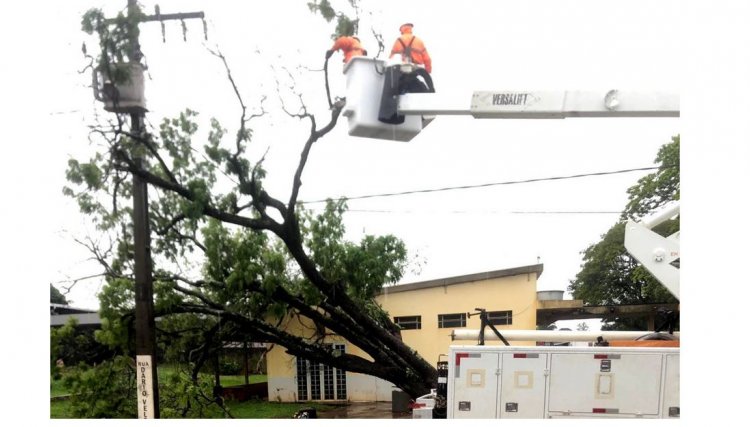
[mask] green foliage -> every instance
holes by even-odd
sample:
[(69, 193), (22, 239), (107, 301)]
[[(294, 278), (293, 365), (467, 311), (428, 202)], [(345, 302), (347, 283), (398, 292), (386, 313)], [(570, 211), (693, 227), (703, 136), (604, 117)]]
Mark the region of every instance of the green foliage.
[[(673, 200), (679, 200), (679, 136), (672, 137), (672, 142), (661, 147), (656, 159), (659, 170), (640, 179), (637, 184), (628, 189), (629, 201), (622, 215), (621, 220), (602, 236), (602, 240), (583, 251), (583, 263), (579, 272), (568, 288), (576, 299), (580, 299), (590, 305), (640, 304), (653, 303), (669, 303), (677, 301), (662, 285), (625, 250), (624, 245), (625, 222), (626, 218), (639, 218)], [(665, 222), (653, 230), (664, 236), (669, 235), (679, 230), (679, 218)], [(625, 319), (617, 319), (609, 328), (645, 327), (645, 323), (639, 321), (634, 323)]]
[(223, 285), (210, 287), (211, 295), (216, 299), (242, 313), (256, 317), (262, 317), (272, 301), (270, 297), (276, 287), (281, 286), (287, 281), (286, 265), (287, 259), (282, 247), (269, 241), (269, 237), (264, 233), (251, 230), (239, 230), (232, 233), (217, 220), (209, 220), (207, 226), (202, 230), (206, 254), (203, 271), (206, 278)]
[[(287, 403), (269, 402), (261, 400), (249, 400), (244, 402), (230, 401), (225, 403), (234, 417), (240, 419), (291, 419), (294, 414), (302, 408), (311, 407), (316, 409), (319, 413), (336, 408), (338, 406), (327, 405), (313, 402), (297, 403)], [(72, 418), (69, 401), (53, 401), (50, 406), (51, 411), (50, 417), (53, 419), (68, 418)], [(211, 419), (220, 419), (225, 418), (225, 413), (214, 406), (205, 407), (201, 415), (192, 418)], [(172, 410), (168, 407), (165, 411), (166, 415), (161, 418), (183, 418), (180, 413)], [(176, 413), (176, 416), (171, 416)]]
[(70, 404), (68, 400), (52, 400), (50, 403), (50, 419), (68, 419), (73, 418), (70, 408)]
[(58, 328), (52, 328), (50, 331), (50, 352), (51, 372), (54, 378), (59, 376), (59, 368), (57, 365), (57, 360), (62, 360), (65, 365), (75, 365), (79, 363), (84, 363), (93, 364), (98, 363), (112, 355), (112, 351), (95, 339), (95, 333), (93, 329), (78, 326), (78, 322), (75, 318), (71, 318), (66, 324)]
[[(67, 416), (74, 418), (136, 418), (136, 374), (133, 359), (125, 356), (118, 356), (92, 367), (84, 364), (69, 369), (62, 382), (70, 394)], [(215, 404), (212, 397), (213, 382), (209, 376), (200, 376), (196, 381), (192, 381), (186, 371), (178, 369), (159, 369), (159, 401), (161, 418), (194, 418), (213, 417), (216, 413)]]
[(50, 303), (66, 305), (68, 305), (68, 302), (64, 295), (56, 288), (51, 284), (50, 285)]
[(90, 35), (97, 34), (100, 52), (97, 59), (97, 67), (112, 81), (116, 83), (128, 82), (130, 78), (129, 68), (121, 65), (125, 62), (138, 62), (140, 52), (138, 52), (137, 41), (139, 34), (138, 24), (142, 21), (145, 16), (138, 6), (129, 8), (127, 15), (120, 12), (113, 20), (107, 20), (100, 9), (90, 9), (83, 15), (81, 23), (82, 30)]
[(323, 212), (317, 215), (304, 212), (305, 228), (308, 232), (306, 242), (311, 251), (313, 260), (321, 267), (321, 271), (330, 281), (344, 283), (350, 296), (360, 301), (372, 299), (381, 289), (383, 285), (395, 283), (402, 278), (407, 262), (407, 252), (404, 243), (394, 236), (390, 235), (376, 237), (368, 235), (363, 237), (359, 244), (344, 241), (345, 227), (343, 223), (343, 214), (346, 210), (346, 200), (333, 201), (329, 200)]
[(230, 359), (222, 359), (219, 364), (219, 371), (220, 375), (237, 375), (241, 373), (243, 368), (240, 363), (234, 360)]
[(637, 184), (628, 189), (629, 201), (623, 213), (623, 218), (637, 218), (642, 217), (654, 211), (669, 201), (680, 199), (680, 136), (678, 135), (672, 138), (672, 142), (661, 147), (656, 158), (655, 162), (663, 168), (656, 173), (650, 174), (638, 180)]
[(160, 375), (159, 380), (160, 414), (161, 418), (203, 418), (213, 413), (216, 408), (212, 396), (213, 382), (208, 376), (201, 376), (195, 381), (191, 380), (186, 373), (177, 369), (169, 371), (166, 375)]
[(135, 418), (136, 413), (135, 382), (135, 371), (132, 359), (124, 356), (119, 356), (99, 364), (93, 367), (83, 364), (69, 370), (64, 379), (64, 385), (70, 392), (70, 413), (73, 418)]
[[(344, 289), (357, 306), (383, 326), (391, 322), (373, 298), (384, 285), (401, 279), (406, 263), (406, 248), (395, 236), (366, 236), (358, 243), (346, 241), (343, 221), (345, 202), (329, 203), (322, 215), (313, 215), (274, 199), (265, 193), (263, 159), (252, 163), (247, 154), (254, 133), (244, 120), (234, 135), (213, 118), (206, 133), (200, 131), (197, 112), (187, 109), (176, 117), (162, 120), (157, 131), (130, 138), (118, 129), (91, 133), (106, 144), (106, 150), (87, 160), (70, 159), (63, 193), (77, 201), (80, 209), (110, 241), (111, 247), (95, 251), (106, 268), (106, 282), (100, 293), (102, 328), (96, 332), (96, 340), (123, 354), (132, 354), (134, 345), (133, 283), (132, 164), (138, 164), (149, 173), (149, 223), (151, 230), (151, 254), (153, 262), (158, 357), (190, 365), (209, 353), (202, 352), (233, 333), (250, 336), (254, 331), (240, 330), (234, 316), (244, 316), (247, 320), (264, 322), (271, 329), (271, 320), (279, 320), (293, 312), (283, 302), (275, 300), (282, 288), (294, 297), (301, 297), (314, 308), (324, 300), (321, 293), (308, 279), (296, 262), (308, 256), (334, 289)], [(133, 8), (109, 21), (100, 10), (92, 9), (83, 17), (82, 28), (89, 34), (98, 36), (100, 52), (95, 65), (110, 75), (119, 73), (122, 63), (141, 59), (136, 42), (143, 15), (139, 8)], [(199, 408), (204, 386), (176, 377), (165, 378), (165, 399), (172, 401), (162, 408), (176, 408), (167, 417)], [(336, 35), (351, 35), (357, 32), (358, 21), (339, 11), (327, 0), (311, 2), (310, 9), (330, 22), (336, 21)], [(117, 417), (130, 411), (130, 407), (108, 406), (97, 410), (95, 401), (77, 413)], [(82, 390), (95, 388), (98, 383), (88, 378), (101, 376), (104, 368), (99, 366), (89, 374), (81, 370), (73, 382)], [(211, 219), (205, 214), (220, 211), (221, 219), (241, 217), (252, 225), (245, 228)], [(127, 366), (120, 360), (110, 362), (110, 372), (126, 372)], [(347, 0), (354, 16), (358, 14), (357, 0)], [(232, 316), (217, 315), (223, 310), (230, 311)], [(131, 162), (138, 156), (143, 162)], [(307, 259), (299, 263), (307, 268)], [(294, 211), (298, 217), (285, 213)]]
[(102, 288), (99, 294), (100, 308), (100, 316), (102, 320), (102, 325), (95, 335), (96, 340), (114, 349), (120, 349), (123, 353), (128, 354), (134, 349), (133, 334), (132, 330), (134, 319), (133, 313), (135, 294), (133, 281), (125, 278), (108, 279), (106, 284)]
[(334, 40), (341, 36), (352, 36), (358, 33), (359, 18), (355, 16), (358, 14), (358, 0), (348, 0), (348, 3), (355, 15), (354, 19), (341, 11), (337, 11), (333, 6), (329, 0), (317, 0), (307, 3), (311, 12), (318, 13), (329, 23), (335, 19), (336, 23), (335, 32), (330, 36)]

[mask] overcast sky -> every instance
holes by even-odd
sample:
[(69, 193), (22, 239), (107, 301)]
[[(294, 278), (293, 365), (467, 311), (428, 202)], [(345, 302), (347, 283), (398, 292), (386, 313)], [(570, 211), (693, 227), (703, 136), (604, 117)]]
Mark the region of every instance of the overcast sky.
[[(414, 32), (423, 39), (433, 59), (433, 78), (439, 93), (465, 96), (467, 104), (473, 90), (542, 90), (605, 89), (678, 91), (679, 37), (672, 7), (649, 8), (649, 14), (631, 6), (584, 2), (580, 8), (549, 2), (533, 9), (522, 3), (478, 2), (471, 8), (454, 8), (447, 2), (369, 2), (362, 2), (360, 37), (372, 56), (379, 50), (372, 30), (383, 35), (387, 50), (397, 36), (400, 23), (414, 22)], [(679, 119), (479, 120), (468, 117), (440, 117), (412, 141), (404, 142), (348, 137), (345, 122), (313, 148), (299, 198), (310, 201), (329, 197), (354, 196), (602, 172), (652, 166), (659, 147), (679, 132)], [(201, 21), (187, 21), (187, 43), (178, 22), (166, 23), (166, 43), (162, 43), (159, 24), (143, 24), (140, 39), (149, 69), (147, 85), (148, 121), (154, 125), (187, 107), (200, 112), (203, 126), (214, 116), (233, 132), (240, 110), (220, 61), (206, 50), (217, 47), (226, 56), (244, 100), (251, 107), (258, 107), (261, 94), (270, 96), (265, 108), (271, 113), (255, 124), (254, 153), (267, 152), (268, 190), (284, 200), (291, 186), (291, 177), (309, 126), (287, 117), (278, 109), (276, 75), (288, 84), (287, 69), (309, 110), (326, 120), (322, 66), (332, 27), (309, 12), (304, 2), (267, 2), (263, 10), (233, 2), (159, 1), (162, 13), (205, 11), (209, 38), (205, 42)], [(364, 233), (392, 233), (405, 239), (414, 262), (402, 282), (411, 282), (540, 263), (545, 264), (538, 290), (565, 289), (580, 267), (581, 251), (594, 242), (618, 219), (618, 213), (627, 201), (626, 189), (647, 171), (618, 175), (350, 201), (346, 221), (351, 239)], [(91, 151), (86, 125), (94, 125), (98, 109), (91, 96), (89, 74), (77, 74), (86, 64), (80, 49), (84, 40), (95, 51), (94, 41), (78, 30), (79, 15), (94, 3), (75, 2), (55, 5), (60, 18), (52, 23), (61, 37), (49, 41), (57, 47), (44, 60), (55, 64), (56, 82), (40, 107), (50, 128), (60, 129), (42, 161), (49, 176), (48, 200), (55, 213), (45, 225), (53, 256), (39, 280), (57, 283), (94, 273), (97, 268), (72, 238), (96, 237), (96, 231), (78, 218), (76, 207), (60, 194), (68, 157), (86, 158)], [(98, 279), (78, 283), (69, 295), (76, 306), (97, 307)], [(328, 66), (333, 94), (345, 96), (345, 78), (338, 53)], [(122, 5), (108, 1), (104, 10), (113, 15)], [(292, 97), (284, 95), (288, 108), (296, 108)], [(154, 4), (144, 3), (145, 11), (151, 14)]]
[[(708, 219), (718, 205), (721, 212), (741, 212), (747, 180), (748, 89), (747, 8), (743, 2), (609, 1), (483, 1), (461, 2), (415, 1), (365, 1), (360, 36), (371, 55), (378, 51), (371, 29), (383, 34), (387, 50), (398, 34), (398, 25), (409, 20), (433, 57), (433, 76), (438, 93), (469, 93), (484, 89), (622, 89), (682, 91), (682, 119), (481, 120), (441, 116), (409, 143), (348, 137), (342, 125), (314, 147), (303, 180), (301, 200), (384, 193), (608, 171), (653, 165), (658, 148), (679, 132), (683, 134), (683, 163), (694, 169), (683, 173), (683, 205)], [(47, 285), (98, 272), (74, 239), (94, 235), (73, 204), (61, 195), (67, 159), (84, 158), (92, 151), (86, 132), (100, 110), (91, 96), (89, 75), (77, 73), (85, 66), (80, 44), (93, 42), (80, 31), (80, 15), (90, 7), (103, 7), (111, 15), (127, 2), (108, 1), (24, 2), (12, 6), (1, 31), (7, 62), (3, 65), (5, 154), (2, 158), (4, 258), (12, 268), (9, 284), (22, 291), (8, 302), (46, 301)], [(616, 221), (618, 214), (544, 214), (527, 212), (574, 211), (621, 211), (627, 199), (626, 190), (645, 172), (612, 176), (352, 201), (346, 220), (352, 239), (366, 233), (392, 233), (404, 239), (419, 265), (404, 278), (404, 283), (543, 262), (539, 289), (565, 289), (580, 267), (580, 253)], [(240, 112), (220, 62), (205, 49), (217, 46), (226, 56), (247, 104), (256, 107), (259, 95), (276, 93), (270, 66), (290, 68), (310, 110), (322, 119), (326, 116), (321, 68), (332, 27), (309, 13), (303, 0), (262, 2), (159, 0), (162, 13), (204, 10), (208, 26), (208, 42), (204, 42), (201, 22), (186, 22), (188, 42), (183, 42), (179, 22), (166, 23), (167, 43), (162, 44), (159, 24), (143, 24), (141, 42), (149, 67), (147, 95), (151, 125), (188, 107), (201, 113), (202, 125), (215, 116), (232, 132)], [(268, 151), (269, 192), (284, 198), (308, 127), (288, 118), (269, 100), (270, 115), (257, 123), (254, 151)], [(697, 285), (682, 292), (685, 299), (708, 283), (715, 284), (714, 269), (741, 255), (728, 244), (694, 245), (693, 263), (683, 263), (683, 276)], [(692, 242), (726, 236), (733, 229), (733, 213), (706, 227), (693, 227)], [(96, 307), (97, 280), (79, 283), (69, 295), (76, 306)], [(333, 56), (329, 73), (334, 94), (344, 96), (339, 54)], [(732, 292), (745, 290), (747, 279), (731, 276), (718, 282), (737, 283)], [(697, 216), (684, 215), (682, 224), (696, 225)], [(154, 2), (143, 1), (146, 12), (152, 13)]]

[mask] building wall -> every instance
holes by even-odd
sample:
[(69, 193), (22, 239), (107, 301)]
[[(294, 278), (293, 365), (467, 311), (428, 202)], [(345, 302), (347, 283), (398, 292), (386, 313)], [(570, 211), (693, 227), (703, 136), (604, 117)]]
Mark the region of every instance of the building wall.
[[(267, 355), (267, 372), (269, 395), (269, 401), (292, 402), (297, 400), (297, 362), (296, 357), (286, 353), (286, 349), (278, 345), (274, 345)], [(346, 375), (347, 387), (347, 400), (355, 402), (378, 401), (385, 401), (390, 400), (390, 394), (393, 389), (393, 385), (383, 380), (366, 375), (347, 371)], [(282, 327), (288, 332), (298, 336), (312, 336), (312, 323), (308, 318), (286, 318)], [(358, 355), (369, 360), (373, 360), (359, 348), (347, 342), (342, 337), (330, 336), (323, 341), (329, 343), (346, 344), (346, 353)]]
[[(391, 317), (421, 315), (422, 328), (418, 330), (402, 330), (402, 337), (405, 343), (414, 349), (433, 365), (437, 363), (439, 354), (448, 354), (448, 348), (452, 343), (450, 335), (454, 327), (446, 328), (438, 328), (438, 314), (445, 314), (474, 312), (477, 307), (492, 311), (512, 311), (512, 325), (496, 325), (501, 334), (503, 329), (536, 329), (536, 274), (524, 274), (520, 275), (403, 292), (390, 293), (386, 291), (377, 299)], [(480, 329), (481, 322), (478, 315), (467, 318), (466, 327), (461, 329)], [(534, 345), (530, 342), (510, 342), (515, 345)], [(490, 329), (486, 328), (485, 337), (495, 336)], [(469, 344), (466, 342), (455, 342), (455, 344)]]
[[(402, 330), (402, 337), (405, 343), (414, 349), (431, 364), (436, 365), (439, 354), (447, 354), (450, 344), (469, 344), (465, 342), (452, 342), (450, 336), (451, 330), (459, 328), (438, 328), (438, 314), (446, 314), (474, 312), (474, 308), (480, 307), (490, 311), (512, 311), (512, 325), (496, 325), (497, 330), (510, 329), (536, 329), (536, 281), (541, 269), (539, 265), (539, 271), (525, 272), (507, 276), (457, 282), (450, 280), (444, 285), (435, 286), (431, 283), (404, 285), (384, 290), (377, 300), (392, 318), (396, 316), (421, 316), (421, 330)], [(275, 345), (267, 356), (269, 401), (297, 401), (296, 357), (286, 353), (283, 347)], [(346, 372), (347, 401), (390, 401), (394, 386), (386, 381), (362, 374)], [(312, 322), (307, 318), (287, 318), (284, 325), (285, 330), (298, 336), (312, 336)], [(326, 342), (346, 344), (346, 352), (373, 360), (358, 348), (346, 342), (342, 337), (326, 337)], [(480, 320), (477, 315), (467, 319), (466, 329), (480, 329)], [(533, 342), (510, 342), (519, 345), (533, 345)], [(487, 327), (486, 336), (493, 335), (492, 331)]]

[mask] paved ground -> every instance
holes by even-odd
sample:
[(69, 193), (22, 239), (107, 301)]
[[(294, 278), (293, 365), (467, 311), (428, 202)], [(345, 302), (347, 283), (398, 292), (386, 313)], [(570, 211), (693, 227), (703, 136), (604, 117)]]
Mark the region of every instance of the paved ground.
[(361, 419), (382, 419), (411, 418), (411, 412), (401, 413), (395, 413), (391, 412), (392, 406), (391, 402), (375, 402), (373, 403), (354, 403), (324, 412), (318, 412), (318, 418), (338, 418)]

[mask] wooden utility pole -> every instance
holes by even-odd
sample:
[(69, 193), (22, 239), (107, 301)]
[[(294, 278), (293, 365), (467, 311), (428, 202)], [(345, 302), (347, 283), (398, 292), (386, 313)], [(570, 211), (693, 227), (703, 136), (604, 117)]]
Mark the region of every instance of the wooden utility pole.
[[(135, 337), (137, 382), (138, 419), (160, 418), (156, 351), (156, 341), (153, 298), (153, 286), (148, 205), (148, 184), (137, 175), (133, 173), (133, 215), (134, 237), (135, 311)], [(131, 126), (131, 133), (140, 138), (147, 138), (144, 131), (145, 108), (137, 108), (130, 112)], [(157, 15), (141, 17), (141, 21), (181, 20), (204, 17), (202, 12), (182, 14), (160, 15), (157, 8)], [(138, 38), (131, 39), (132, 56), (130, 60), (134, 63), (140, 63), (142, 55)], [(136, 0), (128, 0), (128, 17), (133, 18), (138, 7)], [(138, 155), (138, 150), (133, 150), (133, 159), (138, 167), (145, 167), (145, 161)]]

